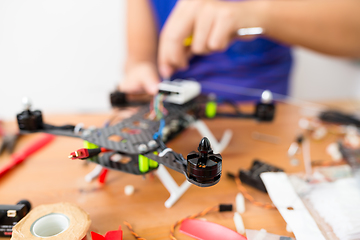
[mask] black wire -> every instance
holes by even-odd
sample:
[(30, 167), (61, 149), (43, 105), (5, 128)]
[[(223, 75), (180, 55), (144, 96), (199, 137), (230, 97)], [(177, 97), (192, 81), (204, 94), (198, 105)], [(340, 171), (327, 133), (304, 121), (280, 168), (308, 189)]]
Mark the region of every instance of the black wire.
[(330, 111), (325, 111), (321, 113), (320, 112), (319, 119), (325, 122), (332, 123), (340, 124), (345, 125), (355, 125), (356, 127), (360, 127), (360, 120), (355, 117), (355, 116), (348, 114), (343, 113), (335, 110), (328, 110)]
[(236, 103), (230, 100), (224, 100), (223, 102), (229, 105), (235, 110), (235, 114), (229, 113), (218, 113), (217, 112), (216, 117), (229, 117), (236, 118), (254, 118), (254, 114), (249, 114), (241, 112), (239, 107), (238, 107)]
[(51, 130), (68, 130), (72, 131), (76, 128), (75, 127), (74, 125), (70, 125), (56, 126), (48, 124), (45, 124), (44, 122), (44, 129)]

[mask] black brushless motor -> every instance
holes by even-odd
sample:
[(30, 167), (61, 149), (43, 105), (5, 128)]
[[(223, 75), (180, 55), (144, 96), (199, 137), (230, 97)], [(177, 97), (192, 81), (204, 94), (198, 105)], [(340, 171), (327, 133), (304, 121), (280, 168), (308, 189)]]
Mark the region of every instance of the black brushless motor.
[(20, 130), (25, 130), (29, 131), (40, 130), (44, 128), (44, 122), (43, 124), (42, 114), (40, 110), (31, 111), (31, 103), (29, 99), (27, 98), (23, 98), (24, 111), (20, 112), (22, 113), (17, 114), (17, 119), (18, 125)]
[(37, 110), (33, 111), (27, 110), (25, 110), (19, 114), (17, 114), (17, 118), (18, 124), (20, 130), (25, 130), (30, 131), (43, 129), (44, 125), (43, 122), (42, 115), (41, 111)]
[(198, 152), (193, 151), (187, 155), (187, 168), (186, 175), (188, 180), (192, 183), (198, 186), (204, 187), (211, 186), (215, 184), (220, 180), (222, 168), (222, 158), (220, 154), (214, 154), (209, 141), (205, 136), (200, 142), (198, 149)]

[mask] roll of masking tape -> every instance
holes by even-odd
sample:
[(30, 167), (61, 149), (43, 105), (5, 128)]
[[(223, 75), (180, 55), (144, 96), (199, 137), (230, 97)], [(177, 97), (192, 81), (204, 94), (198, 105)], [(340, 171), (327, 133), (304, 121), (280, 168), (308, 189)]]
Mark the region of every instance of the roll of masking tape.
[(88, 214), (77, 206), (70, 203), (58, 203), (56, 204), (42, 205), (35, 208), (31, 211), (19, 222), (13, 227), (13, 232), (11, 240), (21, 240), (25, 239), (30, 240), (36, 240), (45, 238), (48, 240), (62, 240), (66, 239), (77, 240), (86, 240), (86, 236), (90, 226), (91, 222)]

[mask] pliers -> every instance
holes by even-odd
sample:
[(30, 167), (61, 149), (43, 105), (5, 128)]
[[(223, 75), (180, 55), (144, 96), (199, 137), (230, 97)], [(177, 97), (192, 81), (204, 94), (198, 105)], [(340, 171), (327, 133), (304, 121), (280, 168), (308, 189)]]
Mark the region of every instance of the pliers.
[(6, 150), (10, 153), (12, 153), (16, 144), (17, 141), (20, 135), (18, 133), (14, 134), (6, 134), (4, 129), (3, 127), (3, 123), (0, 119), (0, 136), (2, 139), (2, 141), (0, 147), (0, 155)]

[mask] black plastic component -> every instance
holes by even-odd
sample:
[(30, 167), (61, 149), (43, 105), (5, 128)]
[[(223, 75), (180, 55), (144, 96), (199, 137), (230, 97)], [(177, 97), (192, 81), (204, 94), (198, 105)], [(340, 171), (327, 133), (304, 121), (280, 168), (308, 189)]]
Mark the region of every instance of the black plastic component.
[(187, 165), (186, 176), (188, 180), (196, 185), (201, 186), (210, 186), (216, 184), (220, 180), (222, 167), (222, 158), (220, 154), (214, 154), (209, 141), (205, 136), (200, 142), (198, 149), (199, 152), (192, 152), (187, 155)]
[(0, 205), (0, 237), (10, 237), (12, 234), (12, 228), (30, 211), (31, 207), (30, 201), (24, 200), (19, 201), (16, 205)]
[(275, 115), (275, 105), (272, 103), (262, 103), (260, 102), (256, 104), (255, 113), (254, 115), (257, 120), (260, 121), (269, 122), (273, 120)]
[(219, 212), (230, 211), (234, 210), (233, 209), (233, 205), (231, 204), (220, 204), (219, 207)]
[(257, 120), (260, 121), (271, 121), (274, 119), (275, 113), (275, 105), (272, 103), (264, 103), (260, 102), (258, 103), (257, 103), (254, 115)]
[(129, 103), (127, 99), (126, 94), (123, 92), (118, 91), (116, 90), (110, 94), (110, 102), (112, 107), (123, 107), (128, 105)]
[(239, 173), (240, 180), (245, 184), (249, 185), (257, 189), (266, 193), (267, 192), (264, 184), (260, 177), (260, 174), (264, 172), (283, 172), (283, 169), (276, 167), (260, 161), (255, 159), (250, 170), (246, 171), (247, 170), (240, 170)]
[(25, 130), (29, 131), (40, 130), (44, 128), (43, 120), (41, 111), (37, 110), (33, 111), (29, 110), (26, 110), (17, 115), (17, 117), (18, 125), (20, 130)]
[(161, 93), (165, 95), (170, 95), (177, 94), (181, 94), (179, 92), (175, 92), (162, 90), (159, 90), (159, 93)]
[(296, 141), (299, 145), (302, 144), (303, 140), (304, 140), (304, 136), (302, 134), (300, 135), (296, 138)]
[(24, 200), (20, 200), (17, 204), (17, 205), (21, 205), (21, 204), (25, 205), (27, 213), (28, 211), (29, 213), (32, 207), (31, 203), (27, 200), (23, 199)]
[(325, 122), (338, 124), (345, 125), (355, 125), (356, 127), (360, 127), (360, 122), (359, 118), (353, 115), (344, 113), (339, 111), (333, 110), (329, 110), (327, 111), (321, 112), (319, 116), (319, 119)]
[(123, 108), (121, 107), (139, 106), (150, 103), (150, 102), (153, 97), (153, 96), (145, 94), (130, 94), (116, 90), (110, 94), (110, 102), (112, 107)]
[(229, 172), (227, 172), (227, 177), (233, 180), (235, 180), (235, 176), (236, 177), (233, 173)]

